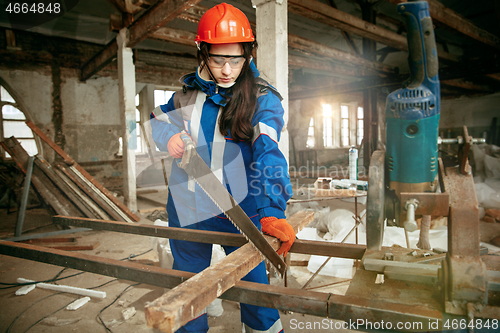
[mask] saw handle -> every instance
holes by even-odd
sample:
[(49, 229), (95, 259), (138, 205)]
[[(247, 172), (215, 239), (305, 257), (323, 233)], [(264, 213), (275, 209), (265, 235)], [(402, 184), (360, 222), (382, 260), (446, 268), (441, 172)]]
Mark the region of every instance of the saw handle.
[(183, 168), (184, 169), (185, 167), (189, 162), (191, 158), (192, 149), (194, 149), (195, 145), (188, 133), (184, 130), (182, 130), (180, 134), (180, 136), (183, 141), (185, 145), (185, 147), (184, 152), (181, 159), (178, 163), (179, 167)]

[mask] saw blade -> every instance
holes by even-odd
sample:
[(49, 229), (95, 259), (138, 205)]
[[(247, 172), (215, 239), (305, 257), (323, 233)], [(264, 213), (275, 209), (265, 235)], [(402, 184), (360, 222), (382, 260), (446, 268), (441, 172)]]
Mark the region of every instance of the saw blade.
[(286, 265), (282, 259), (267, 241), (259, 230), (244, 211), (237, 203), (218, 178), (214, 175), (212, 171), (205, 162), (198, 154), (193, 144), (185, 147), (185, 152), (179, 165), (183, 169), (189, 174), (216, 205), (259, 252), (266, 260), (270, 262), (282, 277), (286, 270)]

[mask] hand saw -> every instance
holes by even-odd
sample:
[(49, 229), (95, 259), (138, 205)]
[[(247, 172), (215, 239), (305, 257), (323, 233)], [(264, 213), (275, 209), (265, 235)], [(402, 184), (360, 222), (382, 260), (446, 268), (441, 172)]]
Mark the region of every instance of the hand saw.
[(186, 146), (181, 160), (178, 165), (183, 169), (192, 177), (219, 208), (242, 233), (247, 239), (274, 267), (279, 273), (283, 276), (286, 269), (286, 265), (282, 259), (267, 241), (262, 234), (235, 200), (197, 152), (194, 143), (186, 132), (182, 130), (181, 137)]

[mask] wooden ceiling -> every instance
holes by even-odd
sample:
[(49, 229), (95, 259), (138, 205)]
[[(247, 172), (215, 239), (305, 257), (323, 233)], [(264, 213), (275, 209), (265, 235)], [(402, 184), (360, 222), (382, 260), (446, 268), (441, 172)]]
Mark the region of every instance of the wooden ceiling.
[[(372, 87), (400, 85), (408, 76), (407, 59), (407, 44), (404, 20), (396, 13), (396, 5), (403, 0), (288, 0), (289, 22), (289, 64), (291, 89), (295, 91), (291, 99), (297, 99), (356, 91)], [(488, 94), (500, 91), (500, 55), (499, 21), (500, 6), (496, 0), (483, 0), (476, 2), (465, 0), (428, 0), (430, 11), (434, 24), (440, 64), (440, 76), (443, 98)], [(204, 12), (219, 1), (203, 0), (107, 0), (107, 7), (101, 11), (101, 16), (109, 12), (107, 29), (115, 32), (124, 27), (128, 27), (130, 37), (128, 46), (134, 48), (140, 74), (164, 73), (166, 77), (174, 77), (196, 67), (194, 38), (197, 24)], [(50, 46), (45, 53), (38, 49), (34, 38), (25, 31), (9, 29), (8, 25), (0, 23), (6, 29), (0, 41), (4, 46), (0, 51), (4, 64), (14, 65), (22, 58), (25, 67), (27, 63), (53, 62), (56, 55), (62, 66), (81, 69), (81, 79), (86, 80), (107, 70), (112, 70), (118, 47), (113, 33), (102, 44), (86, 42), (84, 38), (75, 34), (76, 43), (46, 31), (38, 38)], [(254, 26), (255, 14), (250, 0), (227, 1), (245, 12)], [(75, 10), (83, 14), (94, 0), (81, 0)], [(21, 46), (23, 40), (29, 38), (32, 42)]]

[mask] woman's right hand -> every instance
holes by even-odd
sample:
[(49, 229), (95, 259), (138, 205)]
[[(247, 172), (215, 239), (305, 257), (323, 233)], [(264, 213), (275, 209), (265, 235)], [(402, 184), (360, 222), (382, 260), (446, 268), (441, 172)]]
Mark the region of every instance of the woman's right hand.
[(167, 148), (170, 155), (175, 158), (181, 158), (183, 154), (185, 148), (185, 144), (181, 138), (181, 133), (176, 133), (178, 134), (173, 135), (169, 141), (167, 145)]

